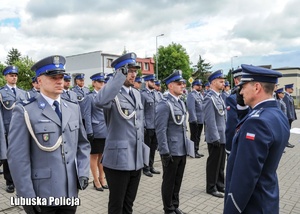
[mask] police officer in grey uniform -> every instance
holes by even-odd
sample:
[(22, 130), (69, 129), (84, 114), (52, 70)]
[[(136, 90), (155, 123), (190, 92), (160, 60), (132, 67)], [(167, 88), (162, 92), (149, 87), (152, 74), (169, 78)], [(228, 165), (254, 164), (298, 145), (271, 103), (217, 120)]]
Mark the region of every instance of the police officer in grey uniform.
[(136, 66), (136, 53), (128, 53), (118, 58), (112, 62), (112, 67), (116, 69), (116, 73), (99, 92), (95, 99), (96, 105), (104, 109), (105, 117), (108, 131), (104, 150), (102, 162), (110, 191), (108, 209), (108, 213), (133, 213), (133, 203), (136, 196), (141, 175), (141, 170), (145, 164), (148, 165), (149, 153), (149, 148), (144, 143), (144, 115), (143, 106), (141, 100), (140, 92), (133, 88), (135, 77), (138, 70), (130, 65)]
[(181, 70), (174, 70), (174, 72), (165, 79), (163, 80), (169, 89), (168, 95), (158, 103), (156, 109), (155, 124), (158, 143), (158, 149), (160, 154), (163, 167), (163, 179), (161, 191), (163, 204), (164, 213), (179, 214), (185, 213), (179, 209), (179, 194), (183, 177), (186, 161), (186, 157), (188, 153), (188, 141), (186, 133), (186, 110), (184, 102), (179, 98), (182, 94), (184, 89), (184, 81)]
[[(12, 111), (17, 102), (21, 102), (25, 100), (27, 100), (26, 93), (25, 91), (21, 89), (16, 86), (18, 77), (18, 68), (15, 66), (8, 66), (3, 70), (3, 74), (7, 83), (6, 85), (1, 88), (0, 89), (0, 96), (1, 94), (0, 100), (1, 104), (0, 105), (5, 131), (5, 135), (6, 139), (9, 132), (9, 126), (11, 122), (12, 115)], [(6, 181), (6, 190), (9, 194), (14, 192), (14, 186), (12, 178), (10, 173), (10, 169), (6, 160), (4, 160), (3, 163), (3, 171), (4, 177)]]
[(86, 95), (90, 93), (90, 91), (88, 87), (84, 86), (84, 81), (85, 75), (81, 73), (81, 74), (76, 75), (75, 78), (76, 86), (74, 86), (71, 90), (77, 94), (77, 98), (80, 108), (83, 120), (84, 127), (86, 123), (84, 119), (85, 117), (84, 118), (85, 110), (84, 112), (85, 106), (85, 99)]
[[(5, 134), (5, 129), (4, 127), (2, 113), (0, 108), (0, 159), (1, 165), (3, 164), (3, 160), (7, 159), (6, 152), (7, 154), (7, 148)], [(0, 173), (3, 174), (3, 173), (4, 172)]]
[(32, 78), (32, 87), (33, 85), (32, 89), (31, 89), (26, 92), (27, 98), (28, 99), (30, 99), (38, 95), (39, 93), (40, 88), (37, 82), (37, 80), (35, 76), (33, 77)]
[(70, 100), (74, 102), (78, 102), (77, 98), (77, 94), (73, 91), (70, 90), (70, 88), (71, 76), (67, 74), (64, 74), (64, 87), (63, 91), (61, 95), (62, 98)]
[(75, 103), (61, 99), (60, 95), (63, 89), (63, 74), (65, 71), (65, 58), (59, 55), (55, 55), (42, 59), (32, 66), (31, 70), (35, 71), (40, 88), (40, 94), (23, 105), (19, 104), (14, 109), (11, 121), (8, 139), (9, 143), (8, 150), (8, 162), (12, 166), (11, 173), (15, 184), (18, 197), (29, 199), (38, 197), (47, 201), (47, 205), (36, 206), (30, 205), (23, 206), (27, 213), (34, 213), (40, 211), (43, 213), (76, 213), (76, 206), (71, 206), (67, 204), (57, 204), (51, 203), (51, 198), (62, 199), (78, 198), (78, 189), (84, 189), (88, 186), (90, 145), (86, 137), (85, 130), (82, 123), (79, 106)]
[(151, 177), (155, 174), (160, 174), (160, 172), (154, 168), (153, 164), (154, 164), (155, 153), (157, 149), (157, 140), (155, 130), (155, 109), (159, 99), (158, 95), (154, 88), (155, 82), (154, 84), (155, 77), (154, 73), (150, 75), (147, 75), (143, 77), (145, 83), (145, 87), (141, 92), (142, 103), (144, 107), (145, 133), (144, 140), (145, 144), (149, 146), (150, 150), (149, 166), (145, 166), (143, 170), (143, 172), (146, 176)]
[(206, 173), (206, 192), (216, 197), (224, 198), (224, 177), (225, 159), (226, 155), (225, 150), (225, 144), (226, 112), (224, 101), (221, 97), (220, 92), (224, 86), (224, 78), (222, 70), (219, 70), (214, 72), (207, 78), (210, 83), (210, 89), (206, 95), (204, 101), (204, 110), (205, 136), (208, 147), (209, 158), (207, 158)]
[[(289, 121), (290, 127), (291, 129), (292, 122), (295, 120), (297, 120), (297, 116), (295, 111), (295, 107), (293, 97), (291, 95), (293, 92), (293, 85), (295, 84), (289, 84), (285, 85), (285, 95), (283, 99), (283, 100), (286, 105), (287, 111), (287, 116)], [(292, 148), (295, 146), (287, 142), (286, 147), (291, 148)]]
[(156, 89), (158, 96), (159, 94), (159, 100), (160, 102), (163, 98), (164, 97), (161, 91), (161, 81), (159, 80), (155, 80), (155, 91)]
[(202, 85), (202, 81), (198, 79), (197, 79), (192, 82), (192, 91), (188, 94), (187, 99), (187, 108), (189, 115), (190, 138), (194, 143), (195, 145), (195, 158), (200, 158), (204, 156), (203, 154), (199, 154), (199, 150), (200, 138), (203, 128), (204, 118), (203, 104), (204, 98), (202, 94), (201, 95)]
[(225, 83), (224, 88), (221, 94), (222, 100), (223, 98), (224, 103), (226, 103), (227, 96), (228, 98), (230, 95), (230, 85), (228, 81), (225, 81)]
[[(135, 80), (134, 87), (135, 89), (140, 90), (141, 90), (142, 84), (142, 78), (139, 76), (137, 76)], [(139, 66), (136, 68), (138, 69), (141, 67)]]

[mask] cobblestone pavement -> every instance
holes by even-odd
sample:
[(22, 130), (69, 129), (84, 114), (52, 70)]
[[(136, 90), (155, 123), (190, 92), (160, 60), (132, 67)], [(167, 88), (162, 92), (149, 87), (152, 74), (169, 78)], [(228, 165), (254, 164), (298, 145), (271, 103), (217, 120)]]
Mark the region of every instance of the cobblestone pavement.
[[(203, 142), (204, 138), (202, 135), (201, 142), (201, 153), (205, 154), (205, 157), (198, 159), (188, 158), (182, 186), (180, 194), (180, 208), (184, 211), (190, 214), (221, 214), (223, 209), (223, 199), (213, 197), (205, 193), (205, 183), (206, 175), (205, 171), (206, 161), (208, 154), (206, 144)], [(296, 146), (292, 149), (286, 148), (280, 163), (278, 171), (280, 190), (280, 214), (300, 214), (300, 145), (299, 141), (300, 135), (291, 134), (290, 142)], [(137, 197), (134, 204), (134, 213), (139, 214), (156, 214), (163, 213), (160, 189), (161, 189), (162, 175), (155, 175), (151, 178), (142, 175)], [(80, 191), (79, 196), (81, 200), (81, 205), (77, 208), (77, 213), (92, 213), (105, 214), (107, 211), (108, 197), (109, 191), (99, 192), (94, 189), (91, 182), (94, 179), (90, 178), (90, 184), (85, 191)], [(0, 213), (14, 214), (17, 213), (26, 213), (19, 207), (10, 206), (10, 200), (15, 194), (6, 193), (5, 188), (5, 182), (2, 174), (0, 176)], [(162, 171), (161, 163), (157, 154), (156, 157), (155, 168)], [(293, 122), (293, 127), (300, 127), (300, 120)], [(298, 118), (300, 118), (300, 110), (297, 111)]]

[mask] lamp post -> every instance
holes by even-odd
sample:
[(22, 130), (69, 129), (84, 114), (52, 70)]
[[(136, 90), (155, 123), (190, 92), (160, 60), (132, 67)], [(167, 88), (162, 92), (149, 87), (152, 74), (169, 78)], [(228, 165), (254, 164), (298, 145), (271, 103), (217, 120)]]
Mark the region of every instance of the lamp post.
[[(237, 58), (239, 56), (232, 56), (231, 59), (231, 72), (233, 71), (233, 58)], [(233, 78), (232, 72), (231, 74), (231, 90), (233, 87)]]
[(157, 42), (157, 38), (161, 36), (164, 36), (164, 34), (159, 34), (161, 35), (157, 35), (156, 38), (156, 57), (155, 61), (156, 67), (156, 77), (158, 80), (158, 55)]

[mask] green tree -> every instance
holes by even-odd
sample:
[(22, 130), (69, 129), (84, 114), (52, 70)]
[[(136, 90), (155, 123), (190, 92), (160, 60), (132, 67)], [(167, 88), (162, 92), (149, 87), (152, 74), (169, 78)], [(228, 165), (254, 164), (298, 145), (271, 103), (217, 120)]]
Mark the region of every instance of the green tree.
[(18, 86), (19, 87), (25, 90), (29, 90), (32, 87), (31, 82), (32, 81), (31, 79), (34, 75), (35, 77), (35, 72), (31, 71), (30, 67), (31, 68), (35, 62), (30, 58), (27, 56), (23, 57), (20, 57), (20, 59), (14, 62), (13, 66), (14, 65), (18, 67), (18, 80), (17, 84)]
[(19, 49), (12, 48), (8, 53), (6, 60), (5, 64), (6, 63), (8, 65), (13, 65), (15, 61), (16, 61), (20, 60), (21, 56), (21, 53), (17, 50)]
[(4, 71), (5, 65), (0, 62), (0, 72), (1, 70), (0, 79), (0, 87), (4, 86), (6, 83), (6, 82), (2, 73), (3, 69)]
[(200, 79), (203, 81), (201, 82), (206, 82), (208, 77), (210, 73), (210, 68), (211, 70), (212, 66), (210, 63), (204, 61), (206, 60), (202, 58), (201, 55), (199, 55), (199, 59), (197, 63), (198, 64), (194, 66), (195, 71), (192, 75), (193, 78), (196, 79)]
[[(187, 53), (185, 48), (180, 44), (172, 43), (166, 47), (160, 46), (158, 49), (158, 78), (162, 80), (168, 76), (172, 73), (174, 69), (178, 69), (183, 71), (182, 72), (183, 78), (187, 80), (191, 75), (192, 73), (192, 68), (190, 68), (190, 59), (188, 54)], [(154, 56), (154, 59), (156, 59), (156, 56)]]

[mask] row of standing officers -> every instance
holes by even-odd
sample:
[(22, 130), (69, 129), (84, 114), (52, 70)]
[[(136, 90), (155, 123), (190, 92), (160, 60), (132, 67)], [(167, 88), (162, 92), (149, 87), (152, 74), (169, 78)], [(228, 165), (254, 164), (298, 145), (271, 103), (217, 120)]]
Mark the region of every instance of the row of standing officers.
[[(200, 93), (202, 84), (198, 79), (192, 83), (193, 91), (187, 96), (187, 108), (180, 98), (185, 86), (180, 70), (176, 70), (164, 80), (169, 92), (164, 99), (154, 88), (155, 75), (145, 76), (146, 88), (141, 91), (134, 88), (137, 67), (135, 53), (129, 53), (115, 60), (112, 64), (116, 71), (112, 79), (92, 97), (96, 106), (103, 109), (104, 117), (107, 130), (102, 162), (110, 190), (108, 213), (131, 213), (140, 180), (141, 172), (150, 177), (160, 173), (153, 166), (155, 151), (158, 147), (163, 167), (162, 199), (165, 213), (185, 213), (179, 209), (179, 193), (186, 163), (186, 156), (194, 153), (195, 157), (203, 157), (199, 152), (199, 143), (202, 130), (205, 124), (205, 140), (208, 144), (207, 175), (206, 193), (219, 197), (224, 197), (225, 187), (225, 142), (233, 142), (232, 149), (235, 153), (229, 156), (227, 171), (229, 178), (227, 182), (224, 213), (242, 212), (244, 210), (255, 210), (256, 205), (250, 201), (255, 201), (255, 188), (252, 196), (246, 201), (239, 202), (239, 193), (235, 193), (235, 188), (231, 188), (233, 178), (239, 173), (233, 173), (235, 166), (230, 158), (239, 163), (237, 149), (238, 145), (233, 139), (239, 139), (239, 130), (245, 128), (245, 140), (253, 140), (263, 137), (261, 131), (252, 130), (248, 132), (247, 120), (254, 117), (263, 119), (269, 106), (252, 111), (257, 107), (239, 96), (244, 92), (238, 92), (235, 99), (235, 111), (225, 104), (220, 92), (225, 84), (224, 77), (221, 71), (214, 72), (208, 78), (211, 88), (204, 96)], [(2, 142), (8, 142), (8, 164), (4, 160), (4, 173), (8, 192), (13, 192), (16, 185), (18, 196), (27, 198), (42, 197), (77, 197), (77, 189), (86, 189), (88, 182), (90, 144), (88, 140), (93, 138), (96, 133), (89, 130), (86, 112), (87, 89), (81, 84), (83, 76), (76, 77), (77, 86), (70, 92), (67, 86), (63, 91), (63, 83), (65, 59), (61, 56), (50, 56), (36, 63), (31, 69), (36, 72), (36, 80), (39, 84), (41, 93), (36, 95), (27, 93), (16, 87), (18, 68), (9, 65), (3, 72), (8, 84), (1, 89), (1, 109), (4, 128), (1, 137)], [(271, 70), (262, 70), (254, 66), (244, 66), (238, 76), (244, 77), (240, 89), (253, 82), (273, 83), (281, 75)], [(49, 206), (34, 207), (24, 206), (26, 212), (48, 211), (61, 210), (72, 213), (77, 209), (61, 206), (55, 207)], [(276, 169), (280, 159), (279, 152), (283, 147), (272, 148), (275, 162), (272, 166), (272, 172), (261, 170), (272, 177), (272, 182), (278, 182), (271, 176), (276, 176)], [(234, 113), (235, 120), (244, 122), (237, 129), (226, 121), (226, 112)], [(187, 109), (189, 113), (189, 122), (191, 133), (191, 141), (186, 134), (186, 123)], [(6, 145), (1, 142), (1, 160), (6, 159)], [(278, 122), (282, 130), (286, 128), (286, 121), (279, 116)], [(271, 146), (273, 142), (280, 143), (277, 138), (261, 142)], [(289, 135), (283, 134), (281, 141), (288, 140)], [(257, 182), (268, 182), (268, 177), (263, 178)], [(271, 199), (279, 198), (276, 191)], [(263, 153), (266, 159), (268, 160), (268, 154)], [(11, 177), (8, 169), (11, 165)], [(253, 176), (251, 169), (249, 179)], [(22, 102), (22, 105), (16, 105), (17, 102)], [(258, 153), (261, 149), (253, 149)], [(247, 207), (247, 203), (251, 203), (251, 207)], [(250, 157), (255, 160), (256, 155)], [(266, 210), (273, 209), (267, 206)], [(29, 96), (33, 98), (26, 101)], [(117, 129), (119, 134), (115, 134)]]

